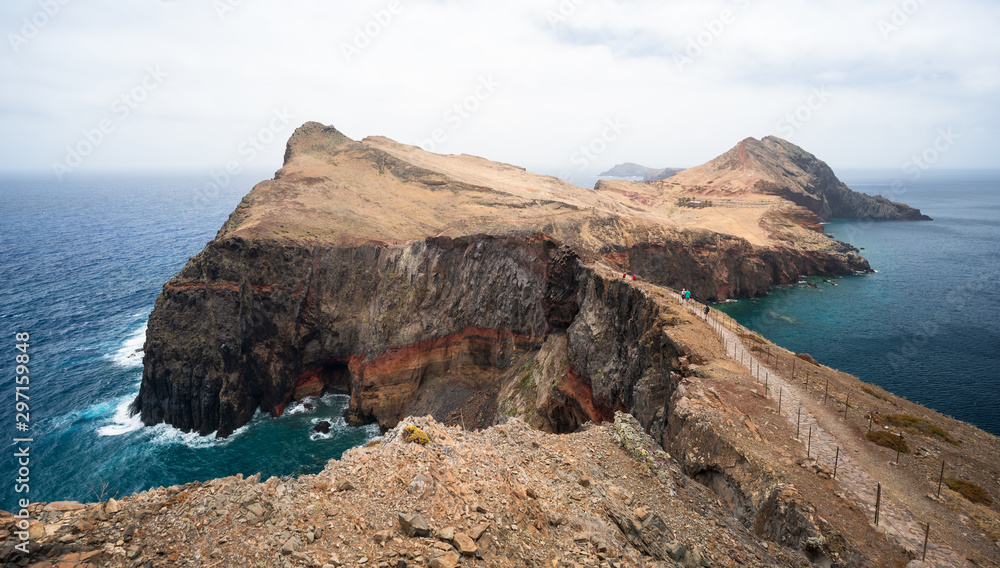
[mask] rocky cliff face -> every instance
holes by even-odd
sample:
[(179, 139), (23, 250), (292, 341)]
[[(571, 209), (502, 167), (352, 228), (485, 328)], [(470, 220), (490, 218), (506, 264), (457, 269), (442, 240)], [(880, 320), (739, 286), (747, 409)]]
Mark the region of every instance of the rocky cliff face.
[[(465, 157), (451, 161), (382, 139), (356, 143), (332, 128), (308, 122), (290, 138), (285, 165), (274, 180), (260, 184), (244, 200), (210, 244), (164, 287), (149, 321), (142, 386), (133, 407), (147, 424), (166, 422), (184, 430), (226, 436), (250, 420), (258, 409), (278, 416), (290, 402), (328, 391), (351, 393), (350, 417), (353, 422), (377, 421), (386, 429), (407, 413), (430, 412), (442, 417), (481, 400), (476, 420), (486, 425), (495, 421), (496, 393), (543, 350), (553, 358), (551, 338), (566, 334), (556, 373), (560, 379), (536, 404), (547, 429), (568, 431), (588, 420), (605, 421), (617, 410), (634, 411), (639, 403), (632, 390), (643, 377), (661, 385), (674, 367), (675, 348), (662, 340), (645, 347), (636, 331), (652, 325), (649, 314), (658, 309), (621, 282), (607, 281), (597, 266), (627, 270), (657, 284), (690, 287), (704, 300), (765, 293), (769, 286), (794, 280), (801, 274), (835, 274), (869, 269), (865, 261), (830, 239), (803, 249), (752, 246), (743, 238), (677, 228), (656, 219), (656, 200), (647, 200), (648, 212), (628, 210), (612, 198), (508, 166)], [(441, 385), (464, 385), (445, 397)], [(643, 306), (638, 313), (619, 313), (630, 306)]]
[[(440, 422), (478, 429), (517, 415), (536, 428), (560, 434), (615, 421), (616, 435), (642, 439), (640, 445), (621, 444), (646, 472), (673, 491), (688, 478), (713, 491), (715, 506), (740, 523), (732, 532), (766, 539), (819, 565), (865, 566), (886, 553), (873, 545), (870, 530), (843, 499), (831, 500), (825, 488), (809, 497), (854, 523), (851, 546), (805, 497), (813, 488), (812, 472), (791, 471), (791, 438), (778, 430), (754, 379), (729, 361), (710, 328), (674, 300), (669, 287), (688, 287), (703, 300), (755, 295), (805, 274), (833, 275), (870, 269), (852, 248), (814, 231), (815, 214), (777, 195), (727, 202), (725, 207), (677, 212), (674, 193), (654, 184), (609, 184), (591, 191), (470, 156), (437, 156), (384, 139), (351, 140), (331, 127), (309, 123), (292, 135), (284, 166), (275, 179), (259, 184), (243, 201), (213, 241), (165, 286), (149, 319), (141, 390), (133, 405), (146, 424), (166, 423), (203, 434), (229, 435), (260, 410), (279, 417), (290, 404), (331, 391), (350, 394), (348, 420), (393, 429), (407, 416), (428, 414)], [(632, 546), (655, 558), (678, 557), (664, 548), (663, 530), (645, 515), (617, 507), (607, 515)], [(705, 224), (748, 232), (758, 243), (732, 233), (706, 230)], [(750, 414), (766, 417), (768, 444)]]

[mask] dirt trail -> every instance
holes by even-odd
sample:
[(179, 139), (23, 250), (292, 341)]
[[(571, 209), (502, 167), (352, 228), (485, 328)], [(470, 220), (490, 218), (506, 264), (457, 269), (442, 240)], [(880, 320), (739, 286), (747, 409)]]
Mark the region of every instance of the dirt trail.
[[(776, 401), (781, 396), (781, 414), (793, 424), (799, 421), (799, 440), (812, 457), (826, 470), (833, 472), (836, 463), (836, 479), (845, 496), (869, 514), (870, 522), (874, 523), (878, 480), (850, 455), (860, 451), (857, 440), (845, 435), (838, 437), (831, 432), (842, 430), (838, 425), (840, 413), (833, 413), (802, 392), (802, 385), (781, 375), (764, 365), (744, 347), (740, 338), (717, 319), (709, 317), (707, 321), (726, 345), (727, 355), (745, 367), (766, 386), (766, 396)], [(921, 557), (926, 529), (908, 509), (900, 505), (883, 486), (878, 529), (894, 538), (906, 549)], [(971, 564), (947, 545), (936, 543), (932, 540), (928, 541), (926, 561), (928, 565), (944, 568), (971, 568)], [(704, 319), (703, 306), (694, 302), (687, 302), (686, 307)]]

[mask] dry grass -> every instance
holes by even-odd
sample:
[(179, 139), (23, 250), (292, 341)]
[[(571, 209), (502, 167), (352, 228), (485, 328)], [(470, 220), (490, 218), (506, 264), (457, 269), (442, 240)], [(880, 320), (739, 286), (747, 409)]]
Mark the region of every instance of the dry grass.
[(811, 357), (811, 355), (804, 353), (798, 353), (794, 355), (799, 359), (809, 363), (818, 367), (821, 365)]
[(866, 438), (870, 441), (878, 445), (892, 449), (901, 453), (910, 453), (910, 449), (904, 440), (898, 435), (883, 431), (873, 431), (866, 434)]
[(895, 427), (906, 429), (907, 431), (916, 432), (926, 435), (936, 437), (955, 446), (959, 446), (960, 442), (951, 437), (950, 434), (938, 426), (924, 419), (912, 416), (908, 414), (896, 414), (879, 417), (876, 417), (875, 422), (887, 424)]
[(950, 478), (946, 478), (942, 481), (946, 486), (962, 495), (966, 499), (971, 502), (982, 504), (988, 506), (992, 505), (993, 501), (983, 488), (977, 485), (961, 480)]

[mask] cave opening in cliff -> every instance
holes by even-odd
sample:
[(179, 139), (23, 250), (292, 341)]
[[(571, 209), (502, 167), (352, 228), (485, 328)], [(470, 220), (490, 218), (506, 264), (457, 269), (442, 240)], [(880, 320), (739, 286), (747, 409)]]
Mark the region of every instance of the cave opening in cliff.
[(318, 397), (327, 394), (349, 394), (350, 372), (347, 363), (335, 360), (327, 360), (321, 366), (308, 370), (300, 374), (296, 381), (293, 397), (299, 401), (309, 397)]

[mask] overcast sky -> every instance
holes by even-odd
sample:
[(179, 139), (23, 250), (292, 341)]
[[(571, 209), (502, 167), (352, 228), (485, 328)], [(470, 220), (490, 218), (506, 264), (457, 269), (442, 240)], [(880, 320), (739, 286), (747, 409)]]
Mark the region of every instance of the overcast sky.
[(901, 169), (916, 155), (934, 168), (1000, 168), (1000, 3), (995, 0), (852, 0), (797, 2), (769, 0), (682, 1), (544, 0), (392, 0), (364, 1), (328, 0), (129, 0), (5, 0), (0, 8), (5, 41), (0, 58), (1, 171), (36, 170), (63, 176), (110, 169), (211, 171), (235, 162), (243, 169), (277, 170), (287, 138), (296, 126), (311, 120), (333, 125), (354, 139), (377, 134), (444, 153), (470, 153), (556, 175), (590, 175), (626, 160), (657, 167), (698, 165), (749, 137), (780, 135), (838, 168), (871, 167)]

